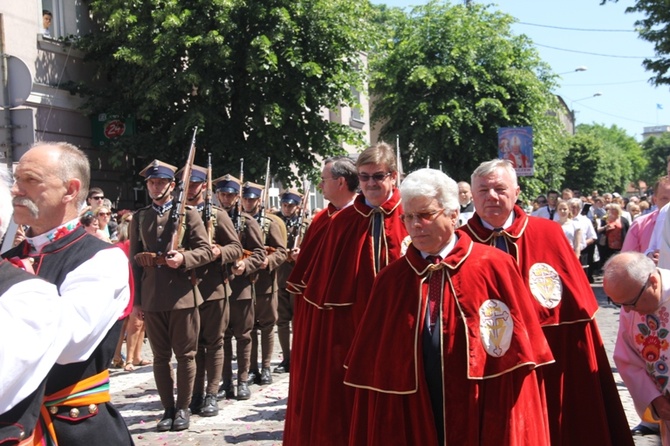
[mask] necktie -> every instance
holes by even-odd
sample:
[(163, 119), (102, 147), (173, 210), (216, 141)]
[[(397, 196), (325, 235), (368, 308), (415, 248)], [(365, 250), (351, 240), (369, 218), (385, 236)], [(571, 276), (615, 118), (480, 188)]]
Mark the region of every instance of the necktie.
[[(444, 272), (443, 268), (432, 270), (429, 280), (428, 294), (429, 302), (429, 311), (430, 317), (429, 324), (430, 332), (432, 333), (439, 315), (440, 301), (442, 297), (443, 280)], [(442, 259), (440, 256), (428, 256), (427, 260), (436, 265), (440, 263)]]
[(555, 209), (552, 209), (548, 208), (549, 215), (549, 219), (552, 220), (553, 220), (553, 217), (555, 213)]
[(381, 227), (383, 223), (383, 217), (380, 211), (374, 211), (372, 224), (373, 226), (373, 248), (375, 267), (375, 271), (379, 273), (380, 267), (380, 247), (381, 231)]
[(504, 235), (502, 234), (503, 228), (496, 228), (494, 229), (495, 235), (494, 233), (495, 243), (495, 247), (505, 252), (507, 252), (507, 248)]

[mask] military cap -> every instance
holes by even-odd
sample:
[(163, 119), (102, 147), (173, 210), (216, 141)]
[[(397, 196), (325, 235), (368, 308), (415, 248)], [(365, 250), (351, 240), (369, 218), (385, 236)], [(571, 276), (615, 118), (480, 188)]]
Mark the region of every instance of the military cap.
[(166, 163), (158, 160), (154, 160), (146, 167), (140, 172), (141, 176), (145, 177), (145, 179), (156, 178), (173, 179), (175, 173), (177, 169), (176, 167)]
[(243, 198), (250, 198), (254, 199), (260, 197), (264, 188), (265, 187), (251, 182), (245, 182), (242, 190)]
[(300, 204), (302, 200), (303, 195), (299, 193), (296, 189), (290, 189), (281, 194), (281, 202), (296, 205)]
[(240, 181), (235, 177), (231, 175), (227, 174), (212, 181), (213, 182), (216, 192), (231, 193), (239, 193), (240, 189)]
[[(207, 182), (207, 169), (203, 167), (194, 164), (191, 169), (191, 175), (190, 182), (194, 183), (203, 182)], [(176, 178), (181, 180), (184, 168), (183, 168), (176, 172)]]

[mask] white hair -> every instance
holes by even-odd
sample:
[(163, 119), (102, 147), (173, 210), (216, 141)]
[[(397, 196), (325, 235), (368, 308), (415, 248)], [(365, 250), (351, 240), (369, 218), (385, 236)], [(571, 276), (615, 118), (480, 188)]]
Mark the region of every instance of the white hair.
[(408, 175), (403, 181), (400, 186), (400, 192), (403, 201), (408, 201), (418, 197), (435, 198), (447, 214), (454, 211), (460, 210), (458, 186), (456, 182), (444, 173), (438, 170), (427, 168), (422, 168)]
[(5, 168), (0, 168), (0, 241), (4, 237), (11, 220), (13, 212), (12, 199), (11, 193), (12, 177), (10, 171)]
[(518, 184), (516, 172), (512, 164), (509, 160), (497, 159), (493, 159), (493, 160), (482, 162), (471, 175), (471, 183), (474, 184), (476, 179), (482, 177), (486, 177), (496, 172), (497, 169), (501, 168), (506, 171), (507, 171), (513, 181), (512, 187), (517, 187)]

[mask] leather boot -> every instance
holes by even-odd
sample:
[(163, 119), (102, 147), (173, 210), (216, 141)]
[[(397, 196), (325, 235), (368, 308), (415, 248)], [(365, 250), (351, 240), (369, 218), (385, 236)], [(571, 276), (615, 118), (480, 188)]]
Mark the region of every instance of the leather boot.
[(242, 384), (238, 384), (237, 389), (237, 400), (248, 400), (250, 397), (251, 393), (247, 383), (245, 382), (240, 383)]
[(185, 409), (181, 409), (176, 412), (174, 420), (172, 426), (172, 431), (180, 431), (188, 429), (190, 424), (190, 414), (188, 409), (184, 410)]
[(217, 395), (216, 395), (218, 399), (235, 399), (235, 392), (234, 387), (231, 381), (224, 381), (220, 386)]
[(201, 394), (197, 394), (192, 396), (192, 399), (189, 408), (192, 414), (199, 414), (203, 405), (204, 399), (203, 395)]
[(175, 414), (175, 408), (169, 408), (165, 410), (162, 419), (158, 422), (157, 427), (157, 432), (163, 432), (168, 431), (172, 429), (173, 421)]
[(201, 417), (210, 417), (218, 415), (219, 409), (216, 396), (213, 394), (207, 394), (204, 399), (204, 403), (201, 408), (200, 413)]
[(273, 381), (271, 371), (269, 367), (263, 367), (261, 371), (260, 380), (260, 385), (267, 385), (272, 383)]
[(256, 384), (260, 384), (261, 374), (258, 370), (250, 370), (248, 374), (248, 378), (247, 383), (249, 385)]

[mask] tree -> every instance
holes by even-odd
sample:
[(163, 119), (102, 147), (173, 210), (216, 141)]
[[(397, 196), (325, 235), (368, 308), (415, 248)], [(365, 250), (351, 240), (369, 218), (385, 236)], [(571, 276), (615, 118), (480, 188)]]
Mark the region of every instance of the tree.
[(653, 136), (643, 141), (642, 145), (644, 156), (648, 163), (641, 178), (651, 185), (654, 183), (662, 176), (667, 175), (667, 161), (670, 156), (670, 133), (665, 133), (660, 136)]
[[(647, 16), (643, 19), (635, 22), (639, 34), (642, 39), (648, 41), (654, 45), (654, 49), (657, 57), (653, 59), (648, 58), (643, 61), (643, 65), (647, 71), (655, 72), (655, 76), (650, 80), (656, 85), (670, 85), (670, 40), (670, 10), (668, 7), (668, 2), (664, 0), (637, 0), (633, 6), (626, 8), (626, 12), (631, 13), (641, 13)], [(602, 0), (601, 5), (607, 3), (607, 0)], [(610, 1), (618, 2), (618, 0), (608, 0)]]
[(490, 12), (488, 7), (477, 4), (452, 6), (433, 1), (402, 16), (391, 14), (384, 23), (386, 36), (371, 55), (371, 93), (376, 102), (371, 117), (381, 127), (380, 138), (395, 142), (395, 134), (400, 138), (404, 165), (410, 169), (425, 166), (429, 157), (432, 167), (441, 161), (450, 175), (459, 180), (466, 179), (480, 162), (497, 157), (497, 132), (499, 127), (533, 126), (535, 140), (536, 177), (523, 180), (524, 190), (530, 196), (550, 187), (557, 187), (562, 180), (563, 140), (557, 118), (546, 112), (559, 109), (552, 90), (554, 77), (527, 37), (513, 35), (510, 26), (514, 19), (500, 12)]
[(608, 128), (598, 124), (582, 124), (577, 127), (577, 133), (568, 143), (569, 148), (565, 163), (566, 173), (562, 187), (580, 189), (584, 194), (596, 189), (601, 192), (624, 192), (630, 182), (640, 179), (646, 165), (646, 161), (639, 143), (632, 137), (627, 135), (624, 130), (614, 125)]
[(197, 162), (204, 163), (207, 151), (212, 153), (216, 171), (237, 173), (240, 158), (245, 157), (245, 178), (260, 181), (264, 179), (267, 156), (272, 158), (272, 169), (283, 181), (292, 178), (291, 165), (297, 165), (302, 173), (316, 164), (317, 156), (328, 156), (342, 152), (343, 143), (362, 144), (361, 135), (346, 126), (324, 120), (322, 116), (324, 108), (335, 110), (343, 104), (355, 106), (352, 89), (362, 90), (365, 71), (360, 55), (366, 48), (366, 19), (370, 10), (366, 3), (352, 0), (149, 0), (134, 2), (119, 0), (90, 0), (89, 7), (100, 30), (80, 40), (79, 46), (96, 68), (96, 85), (79, 85), (79, 91), (88, 97), (87, 110), (93, 114), (102, 112), (136, 116), (138, 134), (114, 146), (117, 156), (140, 156), (148, 161), (155, 157), (179, 165), (183, 164), (193, 127), (199, 125)]

